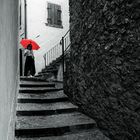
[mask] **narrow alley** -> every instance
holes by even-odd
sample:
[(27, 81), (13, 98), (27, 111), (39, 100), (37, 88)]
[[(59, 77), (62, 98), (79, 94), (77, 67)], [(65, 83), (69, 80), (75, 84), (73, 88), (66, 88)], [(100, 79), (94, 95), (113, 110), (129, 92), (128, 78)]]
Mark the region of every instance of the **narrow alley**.
[(48, 0), (0, 0), (0, 140), (140, 140), (140, 0)]
[(16, 136), (16, 140), (110, 140), (102, 134), (97, 128), (97, 126), (94, 120), (88, 117), (81, 112), (79, 111), (78, 107), (74, 105), (70, 102), (68, 98), (63, 92), (62, 83), (52, 82), (45, 81), (38, 78), (28, 78), (22, 77), (20, 83), (20, 87), (18, 97), (17, 110), (16, 115), (17, 113), (16, 126), (15, 134)]

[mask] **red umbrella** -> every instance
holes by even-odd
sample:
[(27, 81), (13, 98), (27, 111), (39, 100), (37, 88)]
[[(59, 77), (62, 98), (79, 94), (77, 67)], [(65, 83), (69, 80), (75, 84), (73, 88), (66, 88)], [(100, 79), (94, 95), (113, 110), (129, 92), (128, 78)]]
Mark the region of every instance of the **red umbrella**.
[(20, 45), (21, 43), (23, 47), (26, 48), (27, 48), (27, 47), (30, 43), (32, 46), (32, 50), (38, 50), (40, 48), (38, 44), (34, 41), (30, 39), (22, 39), (20, 43)]

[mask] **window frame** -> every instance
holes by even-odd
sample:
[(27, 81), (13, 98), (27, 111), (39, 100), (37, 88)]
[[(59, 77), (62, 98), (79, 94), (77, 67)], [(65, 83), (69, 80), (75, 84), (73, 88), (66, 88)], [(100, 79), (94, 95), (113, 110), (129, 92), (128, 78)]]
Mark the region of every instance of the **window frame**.
[[(63, 28), (62, 21), (62, 9), (61, 5), (55, 4), (56, 3), (47, 2), (47, 20), (46, 18), (47, 22), (45, 23), (46, 25), (47, 26), (59, 28)], [(54, 8), (53, 9), (51, 12), (50, 8), (51, 9), (50, 7)]]

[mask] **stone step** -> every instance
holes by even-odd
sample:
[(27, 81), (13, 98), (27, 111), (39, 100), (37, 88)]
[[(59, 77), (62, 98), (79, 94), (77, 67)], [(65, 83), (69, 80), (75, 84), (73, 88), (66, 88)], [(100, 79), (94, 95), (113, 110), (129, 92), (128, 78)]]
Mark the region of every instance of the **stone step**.
[(45, 77), (52, 75), (54, 73), (50, 72), (51, 73), (45, 72), (41, 72), (36, 76), (47, 76)]
[(59, 71), (56, 69), (46, 69), (41, 72), (45, 73), (53, 73)]
[(42, 78), (44, 76), (40, 74), (35, 76), (35, 77), (39, 77)]
[(38, 73), (50, 73), (57, 72), (59, 70), (55, 68), (56, 69), (52, 68), (47, 68), (49, 69), (45, 69), (41, 72)]
[(55, 84), (53, 83), (29, 83), (25, 82), (27, 83), (20, 83), (20, 87), (24, 87), (28, 88), (29, 86), (29, 88), (40, 87), (55, 87)]
[(27, 93), (23, 94), (18, 94), (18, 99), (55, 99), (59, 98), (68, 97), (64, 94), (63, 90), (59, 90), (61, 91), (47, 92), (49, 93), (39, 94), (25, 94)]
[(78, 110), (78, 108), (64, 108), (64, 109), (50, 110), (40, 110), (26, 111), (27, 110), (23, 111), (17, 111), (16, 114), (18, 116), (48, 116), (52, 115), (63, 114), (67, 113), (68, 115), (68, 113), (77, 112)]
[(20, 77), (20, 81), (32, 81), (43, 82), (47, 82), (47, 80), (41, 78), (33, 77)]
[(32, 94), (31, 93), (29, 94), (24, 93), (26, 94), (18, 94), (18, 103), (49, 103), (60, 102), (64, 101), (62, 102), (68, 101), (68, 97), (64, 94), (62, 90), (60, 91), (54, 92), (50, 92), (42, 94)]
[(15, 133), (17, 137), (31, 137), (48, 136), (60, 136), (66, 133), (71, 132), (75, 132), (88, 129), (95, 128), (96, 124), (94, 120), (88, 117), (83, 114), (77, 112), (73, 112), (75, 113), (63, 114), (47, 116), (21, 116), (17, 117), (16, 129)]
[(41, 74), (38, 74), (34, 76), (38, 78), (41, 77), (43, 76)]
[(20, 88), (19, 91), (19, 93), (43, 93), (50, 92), (63, 90), (63, 88)]
[(46, 103), (51, 103), (60, 102), (64, 102), (68, 101), (68, 97), (62, 97), (60, 98), (46, 99), (29, 99), (21, 98), (23, 99), (18, 99), (18, 103), (41, 103), (39, 104), (43, 103), (41, 104)]
[(18, 83), (20, 84), (37, 84), (37, 85), (41, 84), (39, 85), (44, 84), (55, 84), (55, 82), (51, 81), (28, 81), (24, 80), (26, 81), (23, 80)]
[(83, 131), (78, 133), (68, 134), (61, 136), (59, 136), (55, 137), (57, 136), (47, 137), (38, 137), (34, 138), (36, 137), (32, 138), (17, 138), (14, 140), (109, 140), (109, 138), (108, 138), (101, 133), (98, 129), (89, 129), (91, 130)]
[(52, 75), (53, 77), (53, 73), (41, 73), (35, 76), (38, 77), (46, 77), (47, 79), (51, 77)]
[(48, 69), (52, 69), (55, 68), (51, 65), (47, 65), (49, 66), (45, 66), (47, 67), (42, 70)]
[(45, 110), (56, 110), (63, 109), (72, 108), (76, 108), (78, 107), (69, 102), (57, 102), (55, 103), (46, 103), (42, 104), (34, 103), (25, 103), (27, 104), (23, 103), (18, 103), (17, 106), (17, 111), (30, 111)]

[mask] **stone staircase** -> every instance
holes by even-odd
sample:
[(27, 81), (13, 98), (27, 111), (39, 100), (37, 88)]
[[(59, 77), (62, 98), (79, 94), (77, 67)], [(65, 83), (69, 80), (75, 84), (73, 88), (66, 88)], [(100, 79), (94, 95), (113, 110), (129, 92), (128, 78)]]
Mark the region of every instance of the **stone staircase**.
[(78, 107), (72, 104), (69, 100), (67, 96), (63, 93), (63, 89), (62, 85), (54, 82), (50, 82), (37, 78), (26, 78), (22, 77), (20, 82), (20, 86), (17, 103), (16, 121), (15, 140), (110, 140), (102, 134), (97, 128), (96, 124), (94, 120), (88, 117), (79, 111)]
[(41, 78), (44, 79), (54, 79), (52, 80), (57, 79), (58, 72), (61, 64), (62, 64), (62, 57), (61, 56), (59, 57), (55, 60), (54, 60), (47, 66), (45, 67), (47, 68), (42, 69), (42, 71), (38, 73), (35, 77)]

